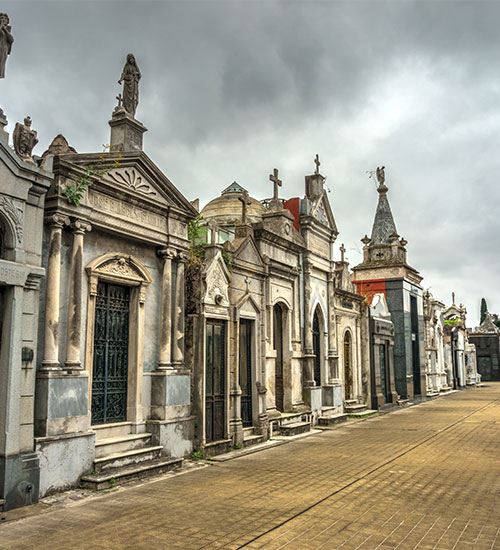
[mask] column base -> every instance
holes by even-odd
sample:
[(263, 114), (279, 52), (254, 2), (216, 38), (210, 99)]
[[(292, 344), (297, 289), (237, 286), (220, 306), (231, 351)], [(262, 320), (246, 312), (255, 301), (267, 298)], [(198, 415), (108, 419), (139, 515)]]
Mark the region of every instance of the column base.
[(64, 370), (70, 374), (78, 374), (78, 373), (83, 371), (83, 369), (80, 361), (67, 361), (64, 366)]
[(55, 371), (62, 371), (61, 365), (56, 361), (42, 361), (40, 371), (44, 371), (48, 372)]

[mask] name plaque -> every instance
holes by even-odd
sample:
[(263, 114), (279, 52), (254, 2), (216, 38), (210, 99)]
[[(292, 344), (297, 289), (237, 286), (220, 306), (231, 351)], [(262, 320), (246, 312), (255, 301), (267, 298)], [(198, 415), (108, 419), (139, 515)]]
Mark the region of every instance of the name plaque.
[(94, 191), (89, 191), (88, 200), (90, 205), (95, 209), (99, 211), (112, 214), (118, 217), (125, 218), (139, 225), (147, 226), (166, 231), (166, 217), (157, 214), (139, 207)]

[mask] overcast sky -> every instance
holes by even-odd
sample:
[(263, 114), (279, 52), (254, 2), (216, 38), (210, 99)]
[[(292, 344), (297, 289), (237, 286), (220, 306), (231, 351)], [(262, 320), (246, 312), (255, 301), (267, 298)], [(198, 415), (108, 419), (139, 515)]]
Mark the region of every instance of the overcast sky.
[(80, 152), (99, 151), (109, 140), (109, 119), (121, 88), (117, 84), (127, 53), (134, 53), (142, 74), (137, 118), (150, 130), (144, 136), (144, 150), (189, 200), (200, 198), (202, 206), (235, 179), (258, 200), (273, 195), (268, 173), (278, 167), (283, 180), (282, 197), (303, 196), (305, 175), (313, 172), (316, 152), (330, 191), (329, 197), (340, 232), (335, 251), (344, 242), (352, 267), (361, 261), (361, 238), (371, 231), (378, 195), (366, 172), (385, 164), (389, 199), (399, 233), (408, 240), (408, 260), (424, 277), (422, 284), (440, 300), (450, 303), (452, 290), (468, 309), (470, 326), (477, 324), (480, 298), (485, 296), (491, 311), (500, 313), (500, 182), (500, 2), (403, 2), (198, 1), (14, 1), (3, 1), (0, 9), (9, 15), (15, 41), (0, 88), (0, 104), (9, 119), (9, 131), (29, 113), (41, 141), (33, 153), (40, 155), (59, 132)]

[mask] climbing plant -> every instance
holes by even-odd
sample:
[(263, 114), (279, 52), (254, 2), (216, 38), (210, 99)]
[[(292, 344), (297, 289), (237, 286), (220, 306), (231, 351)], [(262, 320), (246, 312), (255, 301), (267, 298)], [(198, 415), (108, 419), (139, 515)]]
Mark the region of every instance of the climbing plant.
[[(67, 184), (63, 192), (63, 194), (71, 205), (79, 206), (84, 195), (90, 185), (96, 180), (110, 172), (112, 169), (120, 166), (121, 153), (119, 153), (118, 158), (114, 159), (112, 164), (110, 165), (108, 160), (102, 155), (99, 156), (98, 160), (94, 163), (85, 167), (81, 173)], [(104, 145), (104, 152), (112, 152), (114, 146), (108, 145)]]

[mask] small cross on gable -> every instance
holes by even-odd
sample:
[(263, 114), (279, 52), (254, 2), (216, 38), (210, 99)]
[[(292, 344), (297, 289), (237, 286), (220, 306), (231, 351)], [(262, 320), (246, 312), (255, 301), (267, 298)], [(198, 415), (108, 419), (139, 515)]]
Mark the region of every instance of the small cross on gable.
[(345, 249), (343, 242), (340, 248), (341, 256), (341, 262), (343, 262), (345, 261), (345, 257), (346, 247)]
[(279, 198), (278, 187), (282, 186), (282, 182), (278, 177), (278, 169), (275, 168), (273, 171), (273, 174), (269, 175), (269, 179), (274, 183), (274, 189), (273, 200), (278, 200)]
[(321, 163), (320, 164), (319, 156), (317, 153), (314, 162), (316, 166), (315, 174), (318, 175), (319, 175), (319, 167)]
[(216, 223), (212, 220), (210, 221), (209, 221), (207, 225), (210, 230), (210, 242), (211, 246), (215, 246), (216, 244), (217, 231), (217, 227)]
[(243, 225), (247, 225), (247, 207), (250, 203), (250, 199), (249, 198), (248, 193), (245, 189), (242, 194), (238, 197), (238, 199), (242, 204), (242, 223)]

